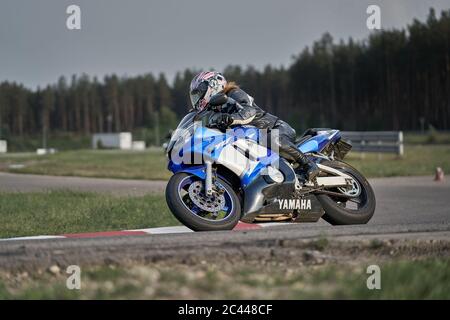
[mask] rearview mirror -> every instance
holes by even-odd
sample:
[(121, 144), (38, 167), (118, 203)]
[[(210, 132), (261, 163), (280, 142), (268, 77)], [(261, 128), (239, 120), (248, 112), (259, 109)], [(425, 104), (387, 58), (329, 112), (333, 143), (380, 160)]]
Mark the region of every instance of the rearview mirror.
[(220, 106), (226, 103), (227, 103), (228, 99), (227, 95), (224, 93), (219, 93), (213, 96), (212, 96), (209, 102), (210, 105), (213, 106)]

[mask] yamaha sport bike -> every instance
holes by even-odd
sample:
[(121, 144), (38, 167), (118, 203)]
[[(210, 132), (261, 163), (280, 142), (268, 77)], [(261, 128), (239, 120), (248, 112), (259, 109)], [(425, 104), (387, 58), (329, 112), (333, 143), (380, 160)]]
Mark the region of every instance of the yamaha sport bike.
[(171, 211), (180, 222), (194, 231), (213, 231), (233, 229), (239, 221), (250, 223), (273, 222), (316, 222), (321, 218), (334, 225), (366, 224), (374, 214), (376, 202), (373, 190), (364, 176), (351, 166), (342, 161), (352, 146), (343, 140), (338, 130), (317, 128), (307, 130), (296, 142), (297, 147), (318, 165), (321, 173), (312, 181), (307, 180), (301, 168), (279, 156), (277, 152), (261, 143), (264, 131), (250, 126), (234, 126), (225, 132), (207, 125), (207, 119), (214, 115), (213, 111), (205, 110), (201, 112), (191, 112), (184, 117), (172, 136), (166, 150), (169, 160), (168, 169), (174, 173), (166, 186), (166, 201)]

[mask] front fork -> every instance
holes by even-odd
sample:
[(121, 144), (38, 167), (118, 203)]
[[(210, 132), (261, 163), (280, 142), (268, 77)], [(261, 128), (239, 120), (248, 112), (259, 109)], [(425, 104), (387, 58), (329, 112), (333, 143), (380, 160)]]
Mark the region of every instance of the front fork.
[(212, 186), (213, 184), (213, 177), (212, 166), (212, 162), (208, 160), (209, 161), (205, 161), (206, 168), (205, 187), (205, 191), (207, 196), (211, 196), (213, 192)]

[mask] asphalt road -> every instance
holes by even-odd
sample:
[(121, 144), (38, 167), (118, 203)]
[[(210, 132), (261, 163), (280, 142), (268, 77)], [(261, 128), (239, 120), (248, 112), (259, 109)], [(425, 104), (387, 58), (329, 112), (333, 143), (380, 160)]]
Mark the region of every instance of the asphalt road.
[[(370, 180), (377, 198), (377, 207), (374, 217), (367, 225), (351, 226), (331, 226), (323, 221), (312, 224), (300, 224), (286, 225), (247, 231), (209, 232), (183, 234), (136, 236), (109, 238), (77, 239), (62, 239), (0, 242), (0, 269), (23, 269), (46, 268), (54, 264), (62, 266), (73, 264), (85, 265), (111, 263), (127, 263), (131, 261), (147, 262), (162, 259), (190, 259), (195, 256), (220, 255), (225, 257), (229, 254), (246, 256), (250, 253), (273, 254), (273, 248), (286, 241), (319, 237), (351, 237), (363, 239), (373, 236), (388, 237), (422, 237), (437, 238), (450, 240), (450, 184), (448, 180), (444, 182), (434, 182), (432, 177), (375, 178)], [(122, 194), (140, 194), (164, 189), (164, 182), (74, 178), (18, 175), (0, 173), (0, 191), (36, 191), (44, 189), (65, 188)]]

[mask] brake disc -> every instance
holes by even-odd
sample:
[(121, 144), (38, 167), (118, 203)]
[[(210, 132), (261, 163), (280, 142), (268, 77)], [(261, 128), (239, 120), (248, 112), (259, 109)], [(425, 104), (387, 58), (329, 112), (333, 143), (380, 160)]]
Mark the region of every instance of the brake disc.
[(202, 181), (195, 181), (190, 185), (188, 190), (189, 196), (192, 201), (196, 206), (205, 211), (212, 212), (217, 212), (222, 210), (225, 206), (225, 199), (224, 195), (217, 192), (213, 192), (212, 196), (206, 196), (203, 191), (203, 185)]
[(351, 185), (347, 187), (338, 187), (337, 189), (342, 193), (349, 196), (354, 197), (358, 197), (361, 193), (361, 187), (359, 183), (354, 179), (352, 177), (351, 184)]

